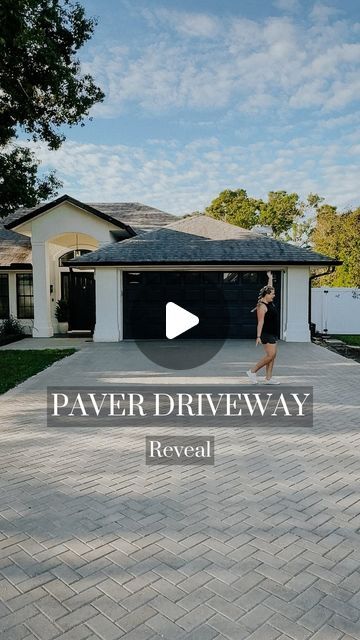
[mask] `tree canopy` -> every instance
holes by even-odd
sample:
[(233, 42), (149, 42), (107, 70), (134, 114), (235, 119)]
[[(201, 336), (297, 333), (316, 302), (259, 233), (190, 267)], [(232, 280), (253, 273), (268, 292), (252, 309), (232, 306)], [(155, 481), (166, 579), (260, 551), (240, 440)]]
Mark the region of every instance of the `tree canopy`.
[(339, 259), (343, 261), (342, 265), (336, 267), (335, 272), (315, 282), (315, 286), (322, 286), (327, 285), (341, 287), (353, 287), (360, 288), (360, 207), (354, 210), (343, 213), (337, 212), (336, 207), (324, 204), (318, 209), (316, 224), (311, 234), (311, 240), (314, 250)]
[(249, 229), (254, 225), (258, 224), (259, 220), (260, 208), (262, 201), (248, 196), (246, 190), (242, 189), (232, 190), (227, 189), (221, 192), (205, 210), (205, 213), (217, 219), (237, 225), (244, 228)]
[(32, 152), (16, 141), (20, 132), (28, 135), (28, 140), (43, 140), (50, 149), (57, 149), (66, 138), (61, 130), (62, 125), (72, 126), (84, 123), (84, 118), (95, 103), (103, 100), (104, 94), (95, 84), (90, 74), (81, 74), (81, 66), (77, 55), (82, 46), (92, 37), (97, 20), (85, 17), (85, 10), (79, 3), (68, 0), (1, 0), (0, 11), (0, 162), (0, 215), (4, 215), (20, 206), (32, 206), (45, 197), (55, 196), (59, 183), (53, 174), (38, 178), (38, 164)]
[(302, 217), (302, 212), (299, 204), (300, 200), (298, 194), (294, 193), (289, 194), (285, 191), (270, 191), (268, 194), (268, 201), (261, 204), (260, 211), (260, 223), (268, 225), (272, 227), (275, 236), (279, 236), (283, 232), (287, 231), (293, 223), (296, 218)]
[[(257, 225), (266, 225), (271, 226), (274, 236), (279, 237), (301, 221), (309, 209), (315, 209), (322, 198), (314, 194), (309, 194), (305, 202), (301, 202), (297, 193), (288, 193), (284, 190), (276, 191), (270, 191), (266, 201), (259, 198), (249, 197), (245, 189), (225, 190), (218, 195), (205, 210), (206, 214), (221, 220), (249, 229)], [(308, 229), (308, 225), (304, 224), (302, 230), (303, 235)]]
[(360, 287), (360, 208), (340, 214), (336, 207), (324, 202), (324, 197), (310, 193), (303, 202), (297, 194), (284, 191), (270, 191), (267, 200), (249, 197), (244, 189), (222, 191), (205, 210), (205, 214), (230, 223), (249, 229), (257, 225), (267, 225), (271, 227), (274, 237), (316, 251), (343, 261), (343, 265), (336, 267), (334, 273), (314, 281), (314, 286), (326, 286)]

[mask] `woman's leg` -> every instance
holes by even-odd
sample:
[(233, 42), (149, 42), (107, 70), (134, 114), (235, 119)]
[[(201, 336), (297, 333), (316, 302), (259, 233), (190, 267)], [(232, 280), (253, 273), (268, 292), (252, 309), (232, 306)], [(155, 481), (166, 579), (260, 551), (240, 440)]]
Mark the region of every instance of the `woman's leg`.
[(268, 343), (263, 345), (263, 346), (265, 350), (266, 354), (251, 370), (254, 374), (255, 373), (265, 366), (267, 367), (273, 358), (273, 356), (274, 346), (276, 349), (276, 345)]
[(275, 360), (277, 353), (277, 344), (270, 344), (266, 346), (268, 346), (274, 348), (270, 351), (273, 351), (273, 355), (271, 360), (266, 366), (266, 379), (270, 379), (272, 377), (272, 373)]

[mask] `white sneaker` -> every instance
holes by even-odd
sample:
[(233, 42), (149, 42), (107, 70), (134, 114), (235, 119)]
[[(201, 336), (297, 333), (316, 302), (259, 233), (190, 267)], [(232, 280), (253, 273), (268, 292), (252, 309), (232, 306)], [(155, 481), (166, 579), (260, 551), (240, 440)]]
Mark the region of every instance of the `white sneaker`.
[(280, 383), (280, 382), (271, 378), (272, 379), (266, 379), (265, 377), (263, 384), (272, 385), (279, 385)]
[(256, 373), (252, 372), (251, 370), (247, 370), (246, 373), (247, 377), (248, 376), (252, 383), (257, 384), (258, 380), (257, 379)]

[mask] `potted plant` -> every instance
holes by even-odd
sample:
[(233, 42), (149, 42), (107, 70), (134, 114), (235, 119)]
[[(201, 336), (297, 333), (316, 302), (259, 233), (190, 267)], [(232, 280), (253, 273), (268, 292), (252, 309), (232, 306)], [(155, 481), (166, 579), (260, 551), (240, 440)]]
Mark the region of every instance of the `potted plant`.
[(58, 322), (59, 332), (61, 334), (66, 334), (68, 330), (68, 301), (64, 299), (60, 299), (56, 301), (55, 316)]

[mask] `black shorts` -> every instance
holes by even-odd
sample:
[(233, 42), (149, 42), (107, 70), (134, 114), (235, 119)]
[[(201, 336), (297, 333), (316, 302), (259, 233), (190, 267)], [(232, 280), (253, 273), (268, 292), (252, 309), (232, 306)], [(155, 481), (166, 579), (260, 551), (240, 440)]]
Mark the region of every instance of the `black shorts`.
[(275, 336), (271, 334), (266, 333), (262, 333), (261, 336), (261, 343), (264, 344), (276, 344), (277, 340)]

